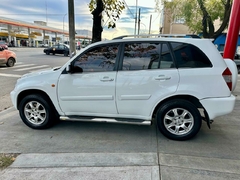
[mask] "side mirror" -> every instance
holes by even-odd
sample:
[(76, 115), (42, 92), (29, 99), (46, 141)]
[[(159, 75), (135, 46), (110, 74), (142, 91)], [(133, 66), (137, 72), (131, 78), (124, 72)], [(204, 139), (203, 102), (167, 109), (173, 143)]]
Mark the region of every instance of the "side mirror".
[(67, 65), (66, 70), (67, 73), (82, 73), (83, 71), (83, 69), (82, 68), (78, 66), (73, 66), (71, 63)]
[(71, 73), (71, 64), (68, 64), (66, 68), (66, 71), (69, 73)]

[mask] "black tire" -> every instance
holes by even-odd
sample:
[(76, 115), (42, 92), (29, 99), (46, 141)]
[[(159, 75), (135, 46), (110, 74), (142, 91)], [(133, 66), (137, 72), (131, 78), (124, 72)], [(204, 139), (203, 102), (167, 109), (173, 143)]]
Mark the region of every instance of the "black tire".
[(9, 58), (6, 65), (9, 67), (13, 67), (15, 63), (15, 59), (13, 58)]
[(171, 100), (166, 102), (162, 105), (160, 107), (157, 113), (156, 119), (157, 121), (158, 128), (163, 135), (168, 138), (174, 140), (187, 140), (195, 136), (199, 131), (201, 127), (202, 121), (201, 115), (200, 114), (196, 106), (190, 102), (185, 100), (179, 99), (174, 99), (176, 100)]
[(46, 55), (50, 55), (50, 52), (48, 51), (46, 51)]
[(56, 115), (55, 110), (48, 101), (46, 97), (38, 94), (31, 94), (33, 95), (29, 95), (23, 98), (19, 105), (19, 112), (20, 116), (25, 124), (30, 127), (34, 129), (45, 129), (51, 127), (56, 121)]
[(240, 74), (240, 66), (237, 66), (238, 74)]
[(54, 55), (55, 55), (55, 52), (51, 53)]
[(65, 51), (64, 54), (64, 56), (68, 56), (69, 53)]

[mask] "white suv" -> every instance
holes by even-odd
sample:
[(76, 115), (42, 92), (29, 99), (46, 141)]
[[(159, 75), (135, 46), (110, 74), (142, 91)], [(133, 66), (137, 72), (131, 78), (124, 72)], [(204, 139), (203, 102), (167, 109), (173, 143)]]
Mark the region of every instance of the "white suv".
[(202, 120), (206, 121), (209, 127), (212, 120), (219, 116), (228, 114), (233, 110), (235, 103), (235, 97), (232, 92), (236, 85), (237, 79), (237, 69), (235, 63), (231, 60), (224, 60), (216, 48), (211, 41), (202, 39), (184, 38), (130, 38), (126, 39), (119, 39), (95, 43), (83, 49), (60, 68), (38, 73), (27, 74), (18, 80), (14, 90), (11, 93), (12, 102), (19, 111), (23, 122), (28, 126), (35, 129), (40, 129), (47, 128), (54, 124), (56, 119), (64, 120), (108, 122), (138, 124), (150, 125), (154, 119), (157, 123), (158, 127), (162, 134), (171, 139), (180, 140), (190, 139), (197, 134), (202, 124)]

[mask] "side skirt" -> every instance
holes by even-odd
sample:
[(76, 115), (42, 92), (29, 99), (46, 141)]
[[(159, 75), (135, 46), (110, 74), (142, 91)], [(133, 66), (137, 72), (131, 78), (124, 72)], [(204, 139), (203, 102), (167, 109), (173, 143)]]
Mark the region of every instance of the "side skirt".
[(106, 118), (98, 117), (100, 118), (93, 117), (77, 116), (60, 116), (60, 120), (74, 121), (91, 122), (100, 122), (115, 123), (124, 124), (141, 125), (151, 125), (151, 121), (148, 120), (148, 121), (136, 119), (132, 119), (118, 118), (114, 119), (110, 118)]

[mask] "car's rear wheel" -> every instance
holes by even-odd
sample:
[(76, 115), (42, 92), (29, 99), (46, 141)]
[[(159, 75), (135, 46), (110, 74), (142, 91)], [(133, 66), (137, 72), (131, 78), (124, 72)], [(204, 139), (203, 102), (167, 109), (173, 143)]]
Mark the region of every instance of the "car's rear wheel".
[(49, 55), (51, 53), (48, 51), (46, 51), (46, 55)]
[(29, 95), (23, 98), (19, 105), (19, 110), (20, 116), (25, 124), (30, 127), (34, 129), (44, 129), (52, 126), (54, 123), (56, 119), (54, 108), (53, 109), (46, 97), (42, 96), (39, 94), (31, 94), (33, 95)]
[(9, 67), (10, 67), (14, 66), (15, 62), (15, 59), (13, 58), (9, 58), (6, 65)]
[(164, 103), (159, 109), (156, 116), (158, 128), (163, 135), (170, 139), (177, 140), (185, 140), (189, 139), (193, 137), (199, 132), (202, 122), (201, 116), (196, 106), (190, 102), (185, 100), (179, 99), (174, 99), (176, 100), (171, 100)]
[(64, 56), (68, 56), (68, 52), (66, 50), (64, 53)]

